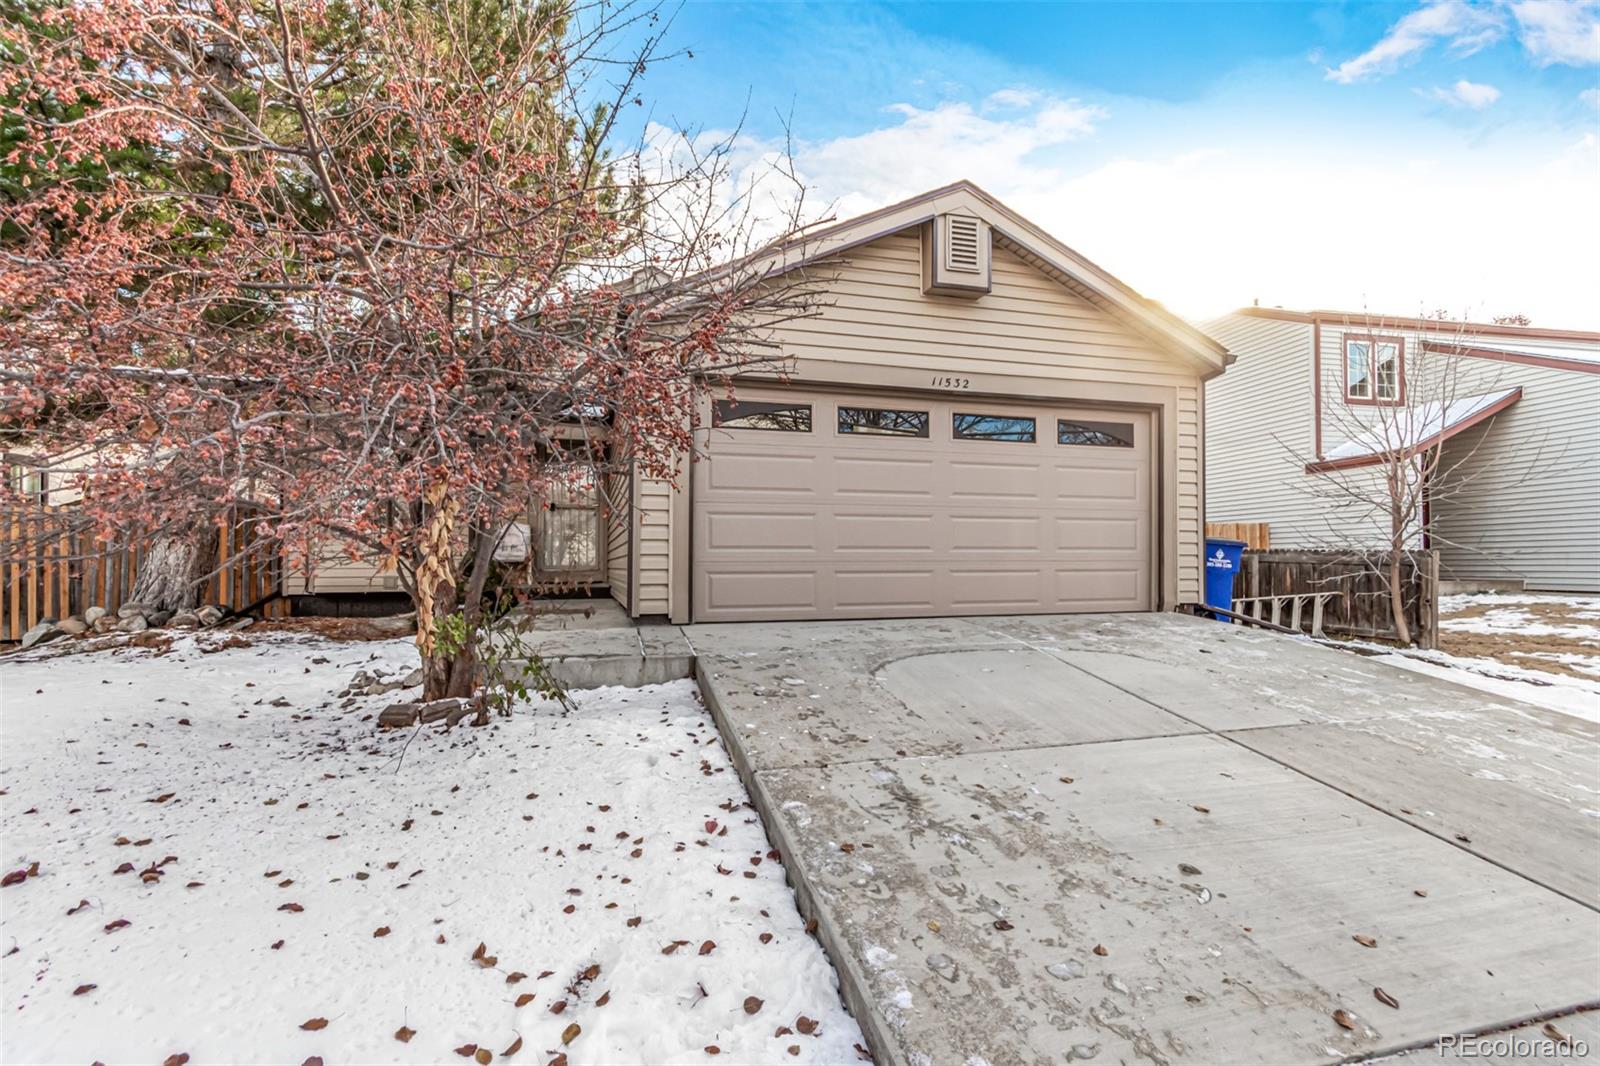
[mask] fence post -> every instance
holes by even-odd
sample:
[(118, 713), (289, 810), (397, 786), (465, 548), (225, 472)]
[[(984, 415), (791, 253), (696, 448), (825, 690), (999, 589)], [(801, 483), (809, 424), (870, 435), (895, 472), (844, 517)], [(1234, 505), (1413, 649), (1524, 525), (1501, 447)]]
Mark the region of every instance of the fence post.
[(1424, 557), (1419, 568), (1419, 646), (1426, 650), (1437, 650), (1439, 642), (1439, 614), (1438, 593), (1440, 570), (1440, 554), (1437, 548), (1424, 553)]

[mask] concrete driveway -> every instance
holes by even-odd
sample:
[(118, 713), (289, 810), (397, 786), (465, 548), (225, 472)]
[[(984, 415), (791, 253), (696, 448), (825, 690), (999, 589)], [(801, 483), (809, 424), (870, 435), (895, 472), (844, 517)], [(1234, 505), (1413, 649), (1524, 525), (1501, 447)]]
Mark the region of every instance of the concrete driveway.
[(1563, 1017), (1564, 1032), (1594, 1029), (1572, 1012), (1600, 1001), (1600, 728), (1302, 641), (1169, 614), (684, 627), (705, 693), (845, 985), (845, 994), (882, 1062), (942, 1064), (1100, 1062), (1326, 1062), (1420, 1047), (1449, 1035)]

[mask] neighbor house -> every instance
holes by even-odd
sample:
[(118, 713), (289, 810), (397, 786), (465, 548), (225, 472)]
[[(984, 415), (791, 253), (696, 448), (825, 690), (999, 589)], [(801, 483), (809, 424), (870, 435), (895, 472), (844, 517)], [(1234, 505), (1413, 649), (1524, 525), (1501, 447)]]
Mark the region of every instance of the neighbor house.
[[(1150, 301), (968, 182), (960, 182), (812, 234), (783, 269), (826, 263), (819, 313), (778, 328), (785, 372), (742, 374), (733, 391), (705, 389), (699, 401), (698, 453), (672, 482), (634, 477), (607, 487), (608, 508), (597, 485), (535, 510), (529, 548), (533, 570), (604, 587), (633, 616), (664, 616), (678, 622), (1172, 609), (1201, 599), (1204, 498), (1204, 385), (1229, 362), (1224, 346)], [(343, 595), (392, 587), (393, 577), (349, 562), (326, 565), (287, 589), (296, 594)]]
[(1460, 587), (1600, 591), (1600, 333), (1324, 311), (1303, 312), (1251, 307), (1202, 325), (1238, 358), (1228, 375), (1207, 384), (1207, 517), (1210, 522), (1267, 522), (1273, 548), (1368, 548), (1388, 543), (1388, 515), (1370, 502), (1385, 495), (1386, 458), (1397, 444), (1441, 445), (1437, 485), (1430, 485), (1426, 515), (1413, 524), (1413, 543), (1439, 549), (1442, 578)]

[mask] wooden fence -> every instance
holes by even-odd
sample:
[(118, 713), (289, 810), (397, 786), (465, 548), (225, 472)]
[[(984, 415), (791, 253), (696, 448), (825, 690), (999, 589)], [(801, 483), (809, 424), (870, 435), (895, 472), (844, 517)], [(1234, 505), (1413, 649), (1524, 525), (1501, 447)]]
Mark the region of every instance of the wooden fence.
[(1206, 538), (1214, 538), (1241, 541), (1251, 550), (1266, 550), (1270, 548), (1270, 525), (1264, 522), (1243, 522), (1213, 523), (1209, 522), (1204, 525)]
[[(13, 642), (43, 618), (61, 619), (98, 605), (112, 612), (127, 603), (148, 547), (140, 538), (109, 547), (98, 544), (88, 532), (73, 528), (77, 508), (69, 505), (41, 507), (0, 519), (0, 642)], [(219, 525), (218, 564), (199, 600), (239, 611), (281, 590), (282, 564), (277, 551), (251, 550), (258, 536), (250, 519), (259, 512), (238, 506)], [(289, 614), (288, 601), (279, 599), (262, 608), (269, 617)]]
[[(1315, 598), (1321, 598), (1320, 622), (1326, 634), (1392, 641), (1396, 639), (1387, 580), (1388, 555), (1384, 552), (1359, 553), (1332, 551), (1246, 551), (1235, 579), (1233, 596), (1237, 612), (1274, 621), (1270, 607), (1288, 608), (1299, 598), (1302, 609), (1292, 611), (1295, 621), (1309, 623)], [(1400, 571), (1408, 626), (1417, 645), (1430, 650), (1438, 646), (1439, 552), (1411, 552), (1402, 557)], [(1290, 609), (1283, 609), (1276, 620), (1288, 624)]]

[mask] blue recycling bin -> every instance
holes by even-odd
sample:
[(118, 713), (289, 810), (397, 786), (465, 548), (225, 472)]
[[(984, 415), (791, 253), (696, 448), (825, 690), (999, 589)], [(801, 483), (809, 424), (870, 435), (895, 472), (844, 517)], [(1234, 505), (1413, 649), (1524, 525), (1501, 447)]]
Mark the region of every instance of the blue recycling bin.
[[(1205, 601), (1207, 606), (1231, 611), (1233, 604), (1233, 587), (1236, 573), (1240, 570), (1245, 543), (1237, 540), (1208, 539), (1206, 541), (1205, 566)], [(1213, 615), (1224, 620), (1223, 616)]]

